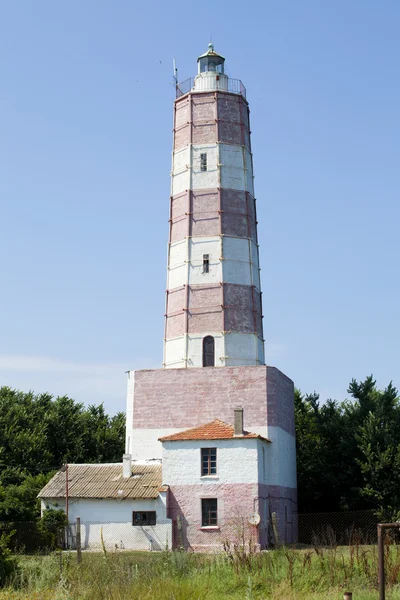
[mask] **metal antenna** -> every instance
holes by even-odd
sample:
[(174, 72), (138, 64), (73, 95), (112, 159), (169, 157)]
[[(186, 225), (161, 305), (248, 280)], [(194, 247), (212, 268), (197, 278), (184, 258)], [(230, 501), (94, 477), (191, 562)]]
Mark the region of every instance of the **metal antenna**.
[(175, 85), (179, 84), (178, 83), (178, 70), (177, 70), (175, 58), (173, 58), (173, 78), (175, 82)]

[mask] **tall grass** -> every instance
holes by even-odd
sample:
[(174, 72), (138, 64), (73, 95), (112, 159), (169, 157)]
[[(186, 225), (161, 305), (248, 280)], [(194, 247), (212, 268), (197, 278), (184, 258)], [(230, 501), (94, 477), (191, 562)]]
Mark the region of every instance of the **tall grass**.
[[(47, 556), (19, 557), (19, 568), (0, 595), (0, 599), (19, 600), (218, 600), (226, 599), (243, 600), (311, 600), (342, 599), (344, 590), (352, 591), (354, 600), (377, 600), (377, 551), (375, 546), (352, 545), (348, 547), (312, 548), (301, 550), (290, 548), (283, 548), (267, 552), (249, 554), (239, 548), (212, 555), (205, 555), (166, 551), (160, 553), (118, 552), (96, 553), (83, 553), (81, 564), (77, 564), (75, 553), (57, 553)], [(400, 570), (400, 547), (386, 545), (386, 566), (388, 586), (387, 600), (400, 600), (399, 574)]]

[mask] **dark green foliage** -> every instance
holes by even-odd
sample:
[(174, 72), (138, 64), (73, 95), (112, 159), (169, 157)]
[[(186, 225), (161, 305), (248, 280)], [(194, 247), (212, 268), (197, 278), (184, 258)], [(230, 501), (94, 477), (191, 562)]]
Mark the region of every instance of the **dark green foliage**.
[(63, 510), (51, 509), (46, 509), (43, 514), (39, 522), (39, 530), (48, 536), (48, 547), (54, 549), (62, 547), (65, 528), (68, 523), (67, 516)]
[(400, 508), (400, 405), (396, 390), (391, 383), (382, 391), (377, 389), (375, 380), (370, 376), (363, 382), (351, 381), (348, 391), (354, 399), (340, 402), (330, 400), (320, 405), (318, 394), (303, 396), (297, 389), (295, 396), (299, 506), (299, 512), (323, 512), (345, 510), (373, 509), (382, 515), (396, 515)]
[(17, 561), (9, 548), (10, 538), (12, 537), (12, 533), (8, 535), (4, 534), (0, 536), (0, 586), (3, 587), (7, 582), (10, 577), (17, 569)]
[(24, 521), (35, 520), (40, 514), (39, 503), (36, 498), (37, 494), (58, 468), (66, 462), (120, 462), (124, 448), (125, 418), (123, 412), (111, 417), (105, 414), (103, 405), (86, 407), (65, 396), (54, 399), (50, 394), (23, 393), (3, 386), (0, 390), (0, 521)]

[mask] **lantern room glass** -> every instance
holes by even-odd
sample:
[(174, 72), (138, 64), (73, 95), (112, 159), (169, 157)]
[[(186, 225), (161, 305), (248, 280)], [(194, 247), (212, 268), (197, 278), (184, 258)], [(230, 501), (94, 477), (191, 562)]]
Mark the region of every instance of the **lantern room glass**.
[(217, 56), (207, 55), (200, 58), (199, 61), (200, 66), (199, 67), (199, 73), (208, 72), (215, 72), (219, 74), (224, 74), (224, 58)]

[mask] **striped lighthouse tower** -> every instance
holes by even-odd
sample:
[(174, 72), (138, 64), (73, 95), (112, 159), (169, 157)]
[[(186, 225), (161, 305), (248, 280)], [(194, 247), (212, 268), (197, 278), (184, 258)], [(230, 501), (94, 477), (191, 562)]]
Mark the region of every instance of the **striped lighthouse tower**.
[(265, 365), (256, 213), (248, 106), (245, 89), (241, 82), (227, 76), (224, 71), (225, 59), (214, 51), (213, 45), (209, 44), (208, 51), (198, 58), (198, 75), (177, 87), (177, 98), (174, 105), (174, 127), (171, 184), (170, 227), (168, 255), (164, 356), (163, 367), (169, 369), (215, 366), (254, 366)]

